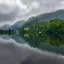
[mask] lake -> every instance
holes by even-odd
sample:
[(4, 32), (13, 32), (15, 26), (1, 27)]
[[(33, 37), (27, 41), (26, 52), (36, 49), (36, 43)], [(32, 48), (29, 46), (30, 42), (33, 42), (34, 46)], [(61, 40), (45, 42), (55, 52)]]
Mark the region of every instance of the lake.
[[(7, 43), (8, 41), (8, 43), (11, 42), (15, 43), (26, 44), (32, 47), (37, 48), (41, 50), (52, 52), (59, 54), (64, 54), (64, 45), (58, 46), (52, 45), (49, 43), (45, 43), (37, 45), (34, 46), (35, 42), (33, 41), (32, 40), (33, 43), (27, 41), (23, 38), (18, 35), (9, 35), (11, 36), (7, 35), (0, 35), (0, 42), (2, 42)], [(38, 43), (37, 42), (37, 44), (38, 44)]]
[(63, 52), (64, 48), (64, 46), (55, 46), (48, 44), (43, 44), (34, 46), (34, 42), (35, 43), (33, 40), (33, 44), (30, 42), (26, 41), (26, 39), (23, 39), (25, 38), (18, 36), (20, 35), (0, 35), (0, 64), (44, 64), (42, 63), (47, 64), (64, 64), (64, 56), (60, 54), (64, 54), (64, 50)]

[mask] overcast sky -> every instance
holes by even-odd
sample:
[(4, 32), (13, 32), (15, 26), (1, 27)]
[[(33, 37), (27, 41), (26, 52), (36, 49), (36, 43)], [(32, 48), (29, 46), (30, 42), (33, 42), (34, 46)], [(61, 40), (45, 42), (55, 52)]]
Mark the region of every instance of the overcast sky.
[(64, 9), (64, 0), (0, 0), (0, 24), (10, 23), (11, 24), (15, 22), (16, 22), (16, 20), (22, 19), (20, 20), (25, 19), (26, 19), (30, 17), (30, 16), (37, 15), (43, 13), (45, 13), (55, 11), (60, 9)]

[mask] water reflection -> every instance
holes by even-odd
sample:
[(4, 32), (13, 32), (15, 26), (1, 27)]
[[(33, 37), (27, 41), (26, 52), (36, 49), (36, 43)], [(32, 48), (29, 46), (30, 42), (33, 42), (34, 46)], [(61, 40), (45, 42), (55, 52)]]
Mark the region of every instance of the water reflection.
[(8, 42), (19, 43), (23, 44), (28, 43), (18, 35), (0, 35), (0, 42)]
[(12, 42), (16, 43), (16, 41), (15, 40), (10, 37), (12, 36), (6, 35), (0, 35), (0, 44), (2, 42), (7, 43), (11, 43)]
[[(46, 64), (50, 63), (49, 64), (51, 63), (52, 64), (64, 64), (64, 56), (55, 54), (56, 53), (46, 52), (48, 51), (42, 51), (36, 48), (33, 48), (33, 46), (31, 47), (28, 45), (30, 42), (27, 43), (23, 38), (22, 40), (22, 37), (13, 35), (9, 36), (10, 35), (0, 35), (0, 64), (44, 64), (42, 63)], [(39, 46), (43, 49), (41, 50), (48, 50), (49, 51), (50, 48), (51, 50), (50, 51), (54, 50), (59, 52), (62, 53), (63, 53), (62, 50), (63, 50), (62, 47), (58, 48), (59, 47), (52, 47), (51, 45), (47, 44), (43, 44), (43, 46), (41, 45)], [(20, 43), (22, 44), (17, 44)], [(4, 45), (3, 43), (4, 41)]]
[[(34, 37), (36, 38), (31, 38), (30, 35), (31, 34), (26, 33), (28, 34), (24, 34), (24, 38), (28, 43), (29, 41), (29, 45), (33, 47), (36, 47), (40, 49), (48, 51), (57, 53), (62, 54), (64, 54), (64, 34), (60, 35), (58, 34), (49, 34), (45, 35), (47, 34), (41, 35), (37, 34), (38, 36), (39, 37), (35, 37), (35, 34)], [(28, 35), (28, 36), (27, 37), (27, 35)]]
[(11, 35), (12, 36), (6, 35), (0, 35), (0, 42), (5, 42), (3, 43), (11, 42), (16, 43), (27, 44), (33, 47), (35, 47), (45, 51), (53, 52), (61, 54), (64, 54), (64, 45), (58, 46), (52, 45), (49, 43), (37, 43), (39, 42), (35, 43), (37, 41), (30, 41), (32, 40), (28, 41), (29, 40), (25, 39), (22, 37), (18, 35), (13, 35), (15, 36)]

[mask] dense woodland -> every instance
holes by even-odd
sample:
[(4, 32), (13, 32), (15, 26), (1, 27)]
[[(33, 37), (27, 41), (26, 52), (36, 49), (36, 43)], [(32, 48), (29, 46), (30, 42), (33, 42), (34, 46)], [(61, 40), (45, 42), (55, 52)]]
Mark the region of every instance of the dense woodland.
[(18, 31), (20, 31), (20, 35), (24, 36), (24, 39), (25, 37), (27, 41), (31, 41), (33, 45), (33, 42), (35, 42), (35, 46), (37, 43), (38, 45), (44, 43), (49, 43), (53, 45), (60, 45), (64, 44), (64, 20), (56, 19), (49, 21), (43, 21), (39, 23), (33, 24), (31, 26), (27, 26), (26, 28), (26, 23), (24, 28), (23, 26), (23, 28)]

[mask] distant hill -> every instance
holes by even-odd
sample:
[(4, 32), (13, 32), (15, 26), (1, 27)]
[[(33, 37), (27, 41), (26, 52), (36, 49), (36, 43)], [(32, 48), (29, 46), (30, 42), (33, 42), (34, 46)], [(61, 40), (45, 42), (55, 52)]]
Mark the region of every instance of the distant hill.
[(29, 26), (33, 24), (38, 22), (47, 21), (55, 19), (60, 19), (64, 20), (64, 10), (62, 9), (63, 10), (59, 10), (54, 12), (42, 14), (35, 16), (32, 17), (28, 19), (24, 26)]
[(19, 21), (12, 25), (7, 24), (0, 26), (0, 30), (10, 30), (8, 29), (14, 30), (18, 29), (26, 22), (23, 20), (21, 21)]
[(19, 21), (14, 24), (10, 27), (11, 30), (15, 30), (20, 28), (25, 22), (24, 20), (20, 21)]
[(0, 30), (8, 30), (11, 26), (12, 25), (6, 24), (2, 26), (1, 25)]

